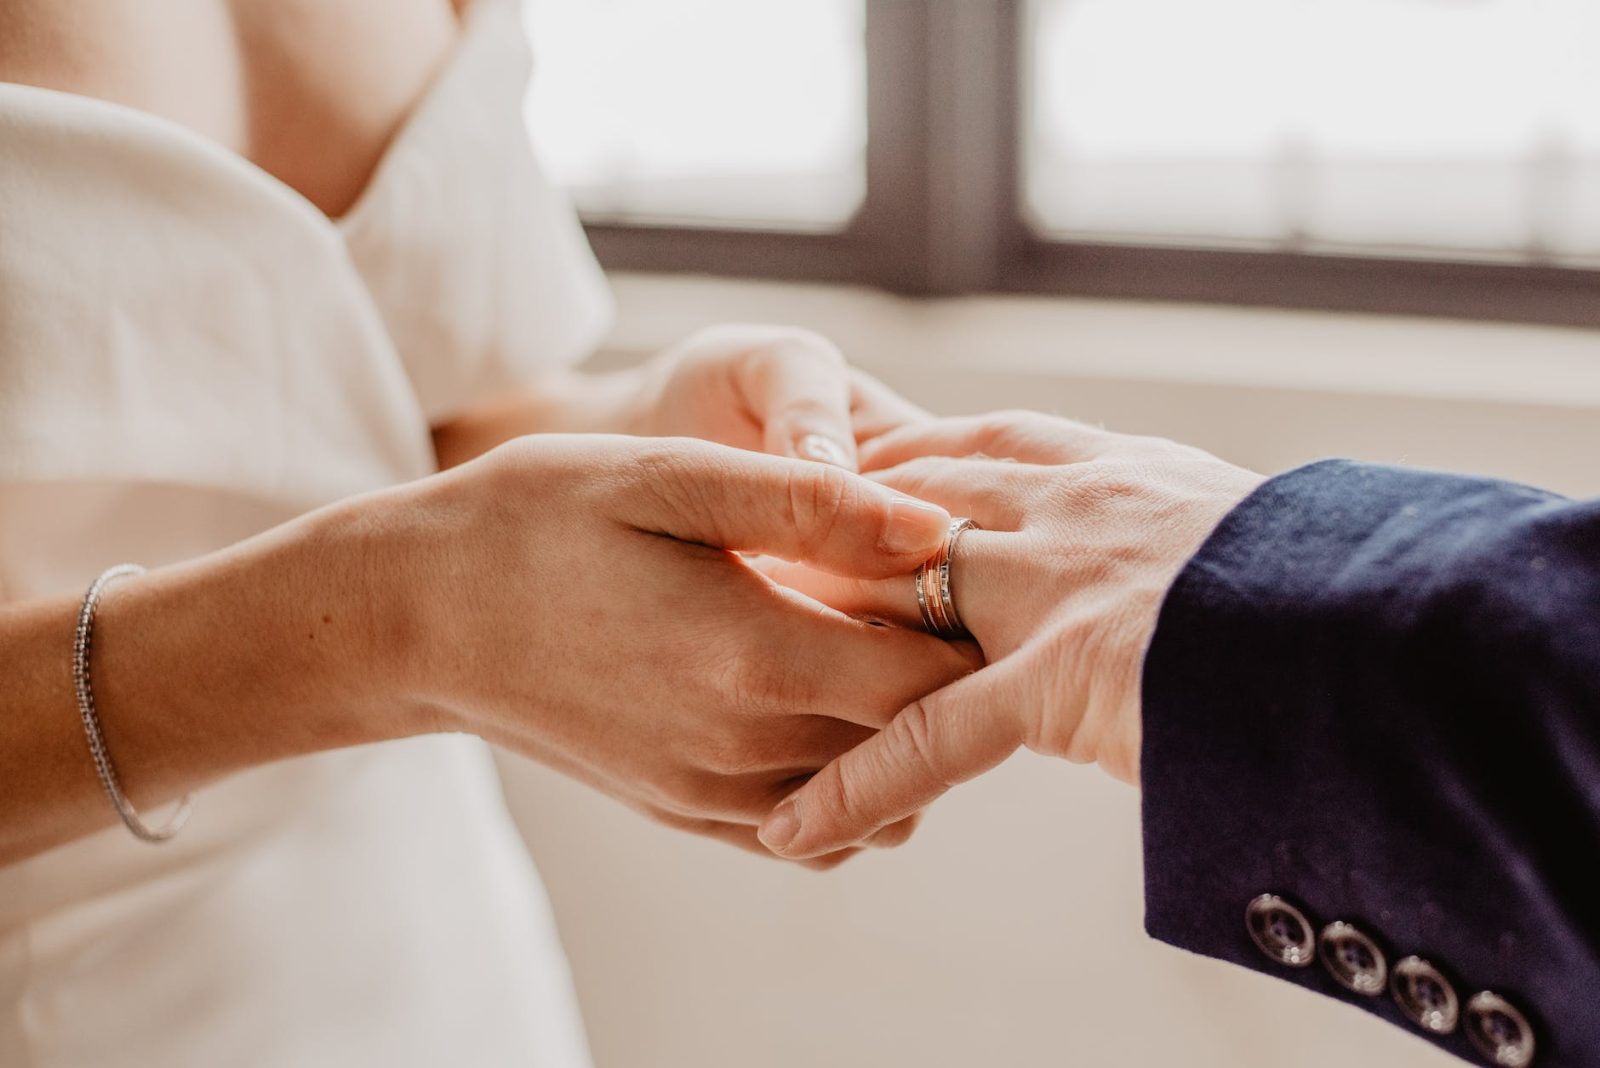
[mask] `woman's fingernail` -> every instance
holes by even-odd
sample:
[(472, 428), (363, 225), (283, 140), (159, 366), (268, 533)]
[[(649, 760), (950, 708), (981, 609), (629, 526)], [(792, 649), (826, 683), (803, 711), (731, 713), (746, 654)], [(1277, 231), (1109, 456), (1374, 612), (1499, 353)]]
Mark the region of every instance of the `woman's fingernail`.
[(891, 553), (911, 554), (916, 553), (931, 554), (942, 543), (951, 521), (949, 513), (939, 506), (908, 497), (896, 495), (890, 502), (888, 517), (882, 539), (882, 547)]
[(853, 466), (847, 451), (837, 442), (821, 434), (811, 433), (804, 436), (800, 441), (797, 448), (798, 455), (805, 459), (849, 468)]
[(790, 845), (799, 833), (801, 822), (797, 804), (792, 800), (787, 800), (769, 815), (758, 831), (758, 838), (770, 850), (780, 853)]

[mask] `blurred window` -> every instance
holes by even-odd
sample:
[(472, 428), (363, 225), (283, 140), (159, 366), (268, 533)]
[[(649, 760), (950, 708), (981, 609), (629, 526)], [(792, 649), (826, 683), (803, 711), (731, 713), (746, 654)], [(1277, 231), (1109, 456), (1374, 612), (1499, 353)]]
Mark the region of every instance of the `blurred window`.
[(1446, 315), (1600, 327), (1600, 0), (524, 0), (536, 61), (526, 112), (533, 137), (555, 179), (572, 190), (601, 263), (612, 269), (692, 271), (865, 284), (910, 294), (1017, 291)]
[(537, 68), (526, 108), (530, 127), (547, 168), (571, 190), (586, 219), (811, 230), (841, 229), (864, 197), (866, 126), (864, 0), (525, 0)]
[(1484, 260), (1600, 263), (1600, 2), (1583, 0), (1028, 0), (1023, 204), (1031, 224), (1044, 233), (1074, 239)]

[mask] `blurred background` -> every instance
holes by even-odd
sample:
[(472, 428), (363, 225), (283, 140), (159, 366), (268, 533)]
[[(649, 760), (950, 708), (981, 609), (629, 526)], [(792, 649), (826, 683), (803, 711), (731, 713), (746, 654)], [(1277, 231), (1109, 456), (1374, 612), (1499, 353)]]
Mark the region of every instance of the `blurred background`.
[[(702, 325), (728, 320), (797, 322), (833, 336), (853, 360), (939, 413), (1023, 406), (1193, 442), (1266, 472), (1330, 454), (1506, 476), (1577, 494), (1600, 496), (1600, 4), (1575, 0), (528, 0), (537, 67), (526, 115), (548, 167), (573, 193), (619, 298), (617, 326), (600, 364), (635, 361)], [(820, 877), (649, 826), (609, 801), (529, 764), (506, 759), (507, 794), (553, 895), (600, 1068), (1043, 1065), (1261, 1068), (1453, 1064), (1406, 1034), (1282, 984), (1157, 945), (1143, 936), (1138, 796), (1095, 772), (1024, 755), (938, 804), (912, 844)]]

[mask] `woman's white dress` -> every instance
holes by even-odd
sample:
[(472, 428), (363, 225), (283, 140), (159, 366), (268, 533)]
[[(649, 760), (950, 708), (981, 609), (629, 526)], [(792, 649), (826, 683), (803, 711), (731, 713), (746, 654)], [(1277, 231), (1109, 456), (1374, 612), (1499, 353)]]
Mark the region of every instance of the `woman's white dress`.
[[(331, 500), (431, 472), (429, 422), (592, 349), (607, 321), (607, 293), (570, 210), (537, 173), (521, 120), (528, 52), (515, 0), (477, 0), (451, 60), (396, 139), (358, 204), (338, 223), (252, 164), (178, 125), (105, 101), (0, 83), (0, 597), (16, 599), (81, 590), (102, 568), (127, 559), (154, 566), (213, 550)], [(264, 767), (201, 790), (190, 827), (165, 847), (142, 845), (118, 826), (0, 870), (0, 1064), (10, 1068), (234, 1066), (585, 1065), (588, 1057), (567, 972), (538, 878), (506, 811), (486, 746), (468, 737), (431, 737), (319, 755)]]

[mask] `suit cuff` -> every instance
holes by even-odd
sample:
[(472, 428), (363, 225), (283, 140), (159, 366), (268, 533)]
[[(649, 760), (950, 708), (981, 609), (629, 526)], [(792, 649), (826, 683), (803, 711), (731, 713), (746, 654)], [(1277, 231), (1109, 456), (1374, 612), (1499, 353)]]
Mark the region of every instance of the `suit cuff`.
[[(1538, 985), (1540, 930), (1527, 919), (1549, 906), (1533, 886), (1503, 876), (1510, 863), (1495, 811), (1474, 803), (1498, 754), (1515, 761), (1516, 741), (1496, 737), (1506, 700), (1450, 659), (1469, 647), (1445, 641), (1462, 627), (1439, 592), (1476, 567), (1473, 556), (1498, 517), (1551, 499), (1520, 486), (1327, 460), (1269, 480), (1225, 518), (1170, 588), (1144, 665), (1142, 770), (1147, 929), (1152, 936), (1185, 949), (1261, 971), (1366, 1009), (1462, 1057), (1486, 1063), (1466, 1036), (1470, 996), (1492, 986), (1531, 1009), (1518, 984)], [(1428, 1035), (1391, 989), (1395, 965), (1413, 955), (1434, 966), (1458, 996), (1459, 1023), (1448, 1035)], [(1384, 966), (1376, 990), (1357, 991), (1340, 982), (1340, 956), (1322, 960), (1317, 935), (1337, 920), (1366, 938)], [(1295, 934), (1293, 917), (1252, 935), (1246, 912), (1261, 895), (1276, 895), (1303, 915), (1310, 947), (1299, 961), (1272, 960), (1258, 938), (1281, 943)], [(1530, 1026), (1542, 1043), (1549, 1029), (1529, 1012)], [(1567, 1063), (1544, 1049), (1540, 1065)], [(1358, 964), (1367, 950), (1356, 945), (1348, 962)]]

